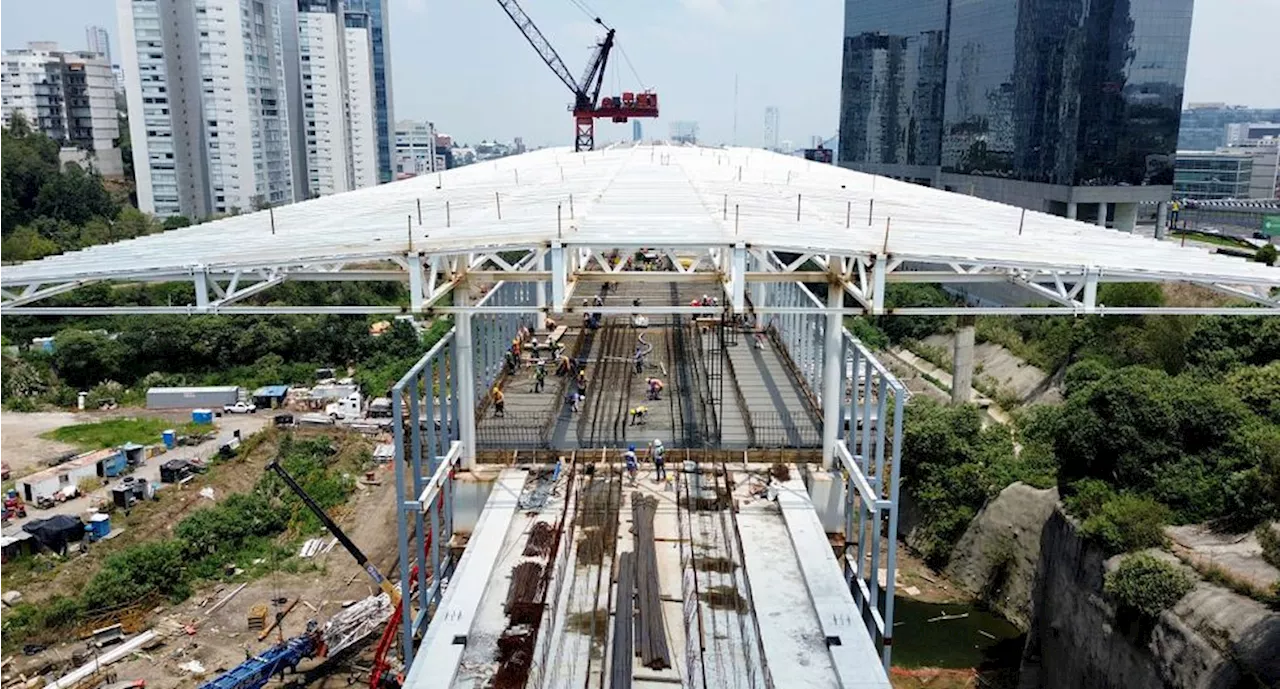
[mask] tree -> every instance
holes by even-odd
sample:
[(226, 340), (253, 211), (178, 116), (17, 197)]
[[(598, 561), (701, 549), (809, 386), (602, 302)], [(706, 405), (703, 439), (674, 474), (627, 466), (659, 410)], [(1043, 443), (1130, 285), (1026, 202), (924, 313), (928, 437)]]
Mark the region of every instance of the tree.
[(64, 330), (55, 337), (54, 365), (60, 376), (70, 384), (81, 389), (86, 389), (104, 380), (116, 378), (124, 358), (124, 352), (119, 343), (100, 333), (77, 330)]
[(51, 176), (41, 187), (35, 199), (35, 210), (38, 215), (81, 225), (95, 217), (104, 218), (115, 218), (118, 209), (114, 201), (106, 190), (101, 178), (96, 172), (86, 172), (76, 164), (67, 164), (65, 172)]
[(33, 260), (59, 252), (59, 247), (57, 243), (42, 236), (32, 226), (24, 226), (18, 228), (6, 237), (0, 247), (0, 259), (6, 262)]
[(1270, 266), (1276, 263), (1278, 256), (1277, 247), (1273, 244), (1267, 243), (1256, 252), (1253, 260)]
[(59, 145), (44, 134), (33, 131), (20, 112), (15, 112), (8, 127), (0, 135), (0, 177), (3, 183), (3, 217), (0, 222), (6, 235), (14, 228), (30, 222), (35, 216), (36, 199), (42, 187), (51, 179), (59, 175)]
[(1229, 375), (1226, 380), (1228, 386), (1256, 413), (1280, 425), (1280, 361), (1274, 361), (1264, 366), (1248, 366), (1237, 369)]

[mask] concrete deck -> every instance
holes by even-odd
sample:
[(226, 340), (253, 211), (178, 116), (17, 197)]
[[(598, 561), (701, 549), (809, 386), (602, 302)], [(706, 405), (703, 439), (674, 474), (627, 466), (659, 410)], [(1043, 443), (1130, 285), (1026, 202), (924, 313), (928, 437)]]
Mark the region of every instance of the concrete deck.
[[(631, 686), (656, 689), (673, 686), (739, 687), (796, 686), (842, 689), (889, 689), (878, 654), (861, 621), (801, 480), (786, 481), (776, 503), (763, 496), (765, 464), (729, 471), (738, 513), (689, 509), (678, 500), (679, 482), (688, 480), (696, 496), (699, 492), (694, 474), (683, 474), (675, 481), (657, 483), (649, 466), (643, 466), (635, 486), (623, 479), (617, 510), (617, 537), (599, 565), (578, 562), (577, 544), (586, 534), (573, 515), (589, 508), (582, 501), (586, 461), (615, 459), (612, 452), (589, 458), (579, 455), (579, 471), (573, 480), (563, 477), (545, 506), (533, 513), (515, 513), (528, 473), (509, 469), (502, 473), (409, 674), (406, 687), (476, 689), (489, 685), (498, 669), (497, 640), (510, 623), (503, 609), (508, 594), (511, 568), (523, 560), (524, 545), (535, 521), (557, 522), (564, 509), (568, 516), (560, 560), (551, 580), (528, 686), (603, 689), (608, 686), (612, 625), (619, 598), (613, 568), (618, 553), (634, 550), (630, 508), (637, 495), (653, 495), (659, 502), (654, 525), (660, 597), (673, 668), (654, 670), (634, 662)], [(708, 595), (728, 591), (744, 596), (746, 607), (740, 609)], [(694, 556), (734, 563), (729, 567), (689, 566)], [(700, 474), (703, 498), (716, 495), (710, 473)], [(597, 463), (595, 481), (600, 483), (610, 465)]]

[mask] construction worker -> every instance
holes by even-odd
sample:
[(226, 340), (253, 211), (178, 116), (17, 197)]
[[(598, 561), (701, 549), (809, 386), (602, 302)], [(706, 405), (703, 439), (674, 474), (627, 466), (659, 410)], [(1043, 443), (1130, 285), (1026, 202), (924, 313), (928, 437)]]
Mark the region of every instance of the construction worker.
[(557, 322), (552, 317), (548, 316), (545, 320), (546, 330), (549, 332), (554, 332), (557, 327)]
[(665, 468), (665, 448), (662, 443), (661, 439), (656, 439), (650, 444), (649, 451), (650, 458), (654, 465), (655, 469), (655, 481), (661, 482), (666, 480), (667, 476)]
[(576, 379), (576, 383), (579, 390), (580, 391), (584, 392), (587, 386), (587, 380), (586, 375), (585, 368), (579, 370)]
[(631, 418), (630, 425), (643, 425), (647, 420), (648, 406), (641, 405), (630, 409), (629, 414)]
[(643, 369), (644, 361), (643, 345), (637, 344), (634, 355), (634, 367), (635, 373), (641, 373)]
[(648, 391), (647, 400), (654, 401), (660, 400), (660, 392), (664, 389), (664, 385), (660, 379), (652, 377), (646, 380)]
[(539, 360), (536, 365), (535, 370), (535, 375), (534, 392), (539, 393), (543, 391), (547, 374), (545, 362)]
[(562, 348), (557, 351), (557, 357), (558, 362), (556, 374), (558, 376), (564, 376), (569, 374), (573, 371), (574, 367), (572, 360), (564, 354)]
[(638, 462), (634, 444), (631, 444), (623, 456), (626, 470), (632, 485), (636, 484), (636, 476), (638, 468)]
[(585, 399), (585, 395), (577, 391), (571, 391), (566, 396), (566, 401), (570, 406), (571, 412), (575, 413), (580, 412), (582, 403)]
[(594, 304), (596, 307), (600, 307), (604, 306), (605, 302), (603, 297), (599, 294), (594, 297)]
[(500, 418), (505, 417), (505, 397), (500, 387), (496, 386), (493, 388), (494, 418)]

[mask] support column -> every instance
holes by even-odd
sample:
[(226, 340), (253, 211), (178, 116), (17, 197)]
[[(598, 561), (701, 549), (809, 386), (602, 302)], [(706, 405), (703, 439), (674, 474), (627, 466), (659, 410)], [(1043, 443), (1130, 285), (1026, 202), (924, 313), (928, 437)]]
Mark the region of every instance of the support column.
[(1157, 209), (1155, 232), (1155, 239), (1163, 239), (1167, 231), (1169, 219), (1169, 211), (1170, 203), (1167, 201), (1163, 201), (1158, 204)]
[[(462, 445), (463, 465), (465, 470), (470, 471), (474, 469), (476, 462), (476, 409), (475, 368), (472, 323), (473, 313), (464, 311), (458, 313), (456, 319), (456, 351), (457, 369), (454, 373), (457, 417), (459, 428), (459, 439)], [(469, 306), (470, 298), (468, 284), (464, 281), (455, 288), (455, 297), (461, 306)]]
[(970, 398), (974, 366), (973, 362), (975, 335), (975, 316), (958, 316), (953, 357), (952, 388), (952, 404), (963, 404), (969, 402)]
[[(548, 284), (540, 281), (534, 283), (535, 295), (535, 304), (538, 309), (535, 318), (535, 331), (541, 332), (546, 330), (546, 321), (547, 315), (545, 308), (547, 305), (547, 296)], [(545, 256), (539, 260), (541, 269), (547, 270), (549, 266), (549, 258)]]
[(208, 287), (207, 274), (203, 269), (199, 269), (194, 274), (194, 286), (196, 301), (196, 306), (201, 309), (206, 309), (209, 305), (209, 292)]
[(1076, 202), (1068, 201), (1067, 203), (1066, 216), (1069, 219), (1077, 219), (1078, 211), (1078, 207)]
[[(841, 314), (836, 310), (826, 316), (825, 331), (822, 402), (823, 412), (823, 468), (830, 471), (835, 463), (835, 456), (841, 422), (840, 414), (843, 397), (842, 372), (842, 323)], [(827, 307), (833, 309), (842, 308), (844, 291), (838, 282), (833, 281), (828, 284)]]
[(1115, 210), (1114, 229), (1122, 232), (1133, 233), (1136, 227), (1138, 212), (1138, 204), (1134, 203), (1115, 203)]
[(1104, 202), (1097, 203), (1098, 209), (1098, 213), (1096, 221), (1096, 224), (1101, 227), (1107, 227), (1107, 221), (1108, 203)]
[(409, 277), (410, 309), (413, 314), (422, 312), (424, 305), (424, 274), (421, 254), (410, 254), (407, 258)]

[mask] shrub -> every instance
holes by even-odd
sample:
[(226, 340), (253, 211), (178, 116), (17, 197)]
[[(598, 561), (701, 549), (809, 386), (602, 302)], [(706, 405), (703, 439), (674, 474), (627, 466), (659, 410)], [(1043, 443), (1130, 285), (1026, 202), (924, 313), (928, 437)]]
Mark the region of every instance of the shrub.
[(1105, 575), (1104, 591), (1114, 597), (1121, 607), (1133, 610), (1148, 618), (1153, 618), (1176, 603), (1191, 590), (1193, 584), (1190, 578), (1176, 566), (1145, 553), (1129, 555), (1123, 559), (1116, 570)]
[(1163, 545), (1165, 541), (1163, 526), (1169, 522), (1171, 514), (1167, 508), (1149, 497), (1134, 495), (1119, 495), (1105, 502), (1097, 512), (1085, 519), (1081, 530), (1087, 538), (1100, 544), (1109, 555)]
[(1099, 479), (1083, 479), (1069, 486), (1063, 501), (1064, 506), (1069, 513), (1080, 519), (1086, 519), (1100, 512), (1104, 505), (1115, 498), (1116, 494), (1109, 484)]
[(1268, 524), (1261, 524), (1256, 531), (1256, 535), (1262, 548), (1262, 555), (1265, 561), (1277, 568), (1280, 568), (1280, 534), (1277, 534), (1275, 527)]
[(85, 587), (82, 598), (85, 607), (92, 610), (110, 608), (133, 603), (153, 593), (167, 597), (176, 602), (188, 597), (191, 591), (184, 569), (186, 561), (183, 545), (178, 540), (164, 540), (129, 548), (107, 559), (102, 568)]

